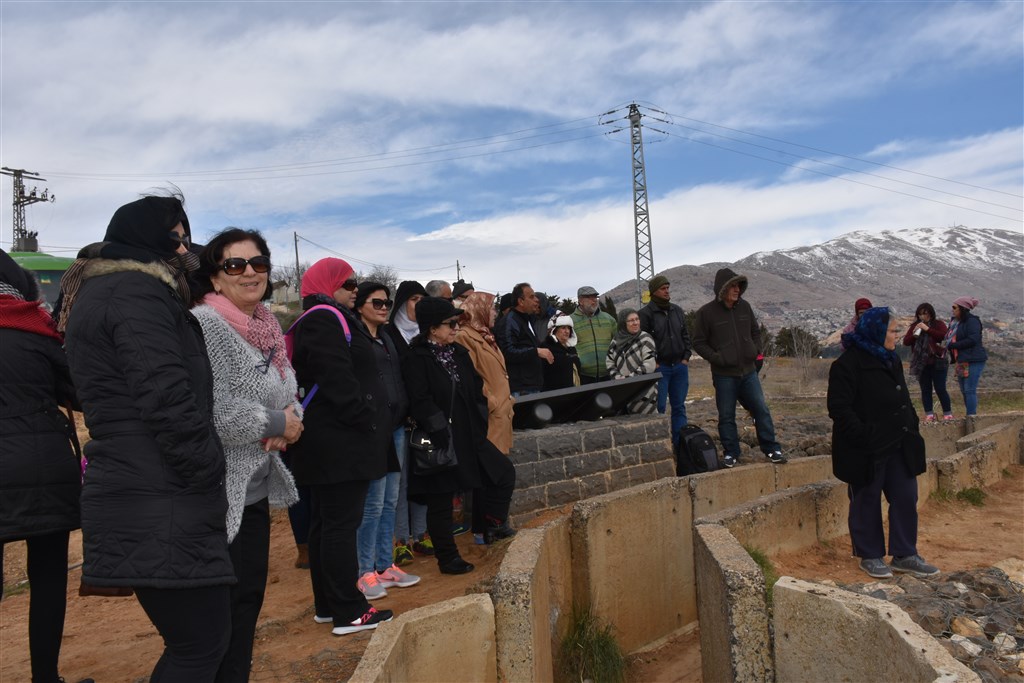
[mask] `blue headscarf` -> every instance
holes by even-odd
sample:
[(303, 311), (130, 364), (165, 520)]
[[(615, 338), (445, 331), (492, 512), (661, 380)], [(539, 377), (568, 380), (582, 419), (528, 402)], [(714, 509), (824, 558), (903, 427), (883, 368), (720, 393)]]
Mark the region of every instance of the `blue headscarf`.
[(856, 346), (879, 359), (886, 367), (890, 367), (898, 361), (898, 357), (895, 351), (887, 350), (884, 345), (891, 314), (889, 307), (875, 307), (867, 310), (862, 314), (853, 332), (842, 335), (842, 339), (846, 347)]

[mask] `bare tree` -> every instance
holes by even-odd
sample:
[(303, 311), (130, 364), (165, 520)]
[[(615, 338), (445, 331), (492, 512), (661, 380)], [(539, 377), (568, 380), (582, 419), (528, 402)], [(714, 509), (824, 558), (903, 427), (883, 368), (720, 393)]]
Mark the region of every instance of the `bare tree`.
[(394, 295), (401, 280), (397, 269), (388, 265), (374, 265), (364, 276), (361, 272), (357, 278), (361, 281), (368, 281), (377, 282), (384, 285), (388, 288), (392, 295)]

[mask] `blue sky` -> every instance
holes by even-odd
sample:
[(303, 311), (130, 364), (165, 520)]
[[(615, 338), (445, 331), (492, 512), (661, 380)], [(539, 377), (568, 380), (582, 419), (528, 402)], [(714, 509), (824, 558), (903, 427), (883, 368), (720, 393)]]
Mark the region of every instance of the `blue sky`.
[[(391, 265), (409, 279), (454, 279), (456, 259), (479, 288), (505, 292), (520, 279), (565, 297), (583, 283), (605, 290), (635, 276), (629, 135), (611, 132), (631, 101), (642, 107), (655, 268), (735, 260), (754, 252), (821, 242), (849, 231), (963, 225), (1021, 231), (1024, 187), (1024, 2), (420, 3), (264, 2), (119, 3), (5, 2), (0, 5), (0, 163), (41, 173), (58, 202), (28, 207), (28, 222), (48, 251), (67, 255), (100, 238), (113, 210), (147, 190), (175, 183), (183, 190), (197, 240), (231, 224), (263, 230), (278, 260), (294, 262), (293, 232), (305, 262), (339, 251), (365, 271), (373, 263)], [(0, 181), (0, 247), (11, 246), (10, 178)]]

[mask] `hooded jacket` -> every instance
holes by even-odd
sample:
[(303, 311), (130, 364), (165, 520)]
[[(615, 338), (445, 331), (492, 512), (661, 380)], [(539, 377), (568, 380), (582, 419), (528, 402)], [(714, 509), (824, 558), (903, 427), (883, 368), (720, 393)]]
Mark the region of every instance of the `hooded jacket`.
[[(713, 374), (729, 376), (744, 376), (755, 371), (755, 361), (761, 350), (761, 341), (757, 320), (750, 305), (742, 297), (746, 290), (748, 282), (745, 276), (737, 274), (729, 268), (717, 270), (714, 288), (716, 298), (704, 305), (697, 311), (693, 341), (693, 349), (709, 362)], [(740, 297), (730, 309), (724, 302), (724, 291), (735, 282), (740, 285)]]

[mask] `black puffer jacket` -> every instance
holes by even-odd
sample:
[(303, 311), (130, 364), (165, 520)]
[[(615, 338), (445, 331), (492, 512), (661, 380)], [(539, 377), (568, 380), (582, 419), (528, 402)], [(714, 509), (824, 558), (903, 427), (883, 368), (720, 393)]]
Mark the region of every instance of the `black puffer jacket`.
[[(292, 471), (298, 483), (305, 485), (380, 479), (389, 470), (389, 454), (393, 453), (393, 426), (387, 391), (376, 363), (373, 340), (364, 325), (349, 312), (339, 308), (346, 320), (352, 337), (349, 344), (336, 314), (323, 310), (309, 313), (295, 326), (292, 361), (299, 386), (307, 395), (315, 384), (319, 387), (306, 408), (303, 420), (304, 430), (298, 442), (289, 447)], [(308, 296), (303, 303), (307, 309), (320, 302)]]
[(897, 452), (902, 456), (911, 475), (916, 476), (926, 471), (925, 445), (919, 431), (917, 415), (912, 404), (901, 364), (898, 359), (892, 368), (886, 368), (879, 359), (855, 346), (851, 346), (830, 367), (827, 401), (829, 416), (833, 420), (832, 441), (833, 472), (839, 480), (856, 485), (868, 484), (873, 477), (875, 462)]
[(71, 425), (57, 406), (75, 402), (67, 362), (59, 341), (55, 338), (16, 329), (0, 329), (0, 417), (0, 543), (74, 529), (80, 527), (79, 498), (81, 488), (79, 462), (69, 440)]
[(92, 439), (84, 449), (89, 460), (82, 496), (82, 517), (84, 556), (83, 580), (96, 585), (183, 588), (230, 584), (236, 581), (228, 553), (223, 452), (212, 423), (212, 375), (200, 326), (173, 289), (168, 271), (161, 263), (98, 259), (86, 265), (85, 278), (72, 309), (66, 335), (68, 360)]
[(495, 334), (497, 342), (505, 358), (509, 379), (511, 392), (538, 391), (542, 389), (544, 384), (544, 375), (543, 366), (546, 362), (536, 354), (540, 343), (531, 325), (530, 316), (513, 309), (507, 315), (502, 326), (495, 326)]

